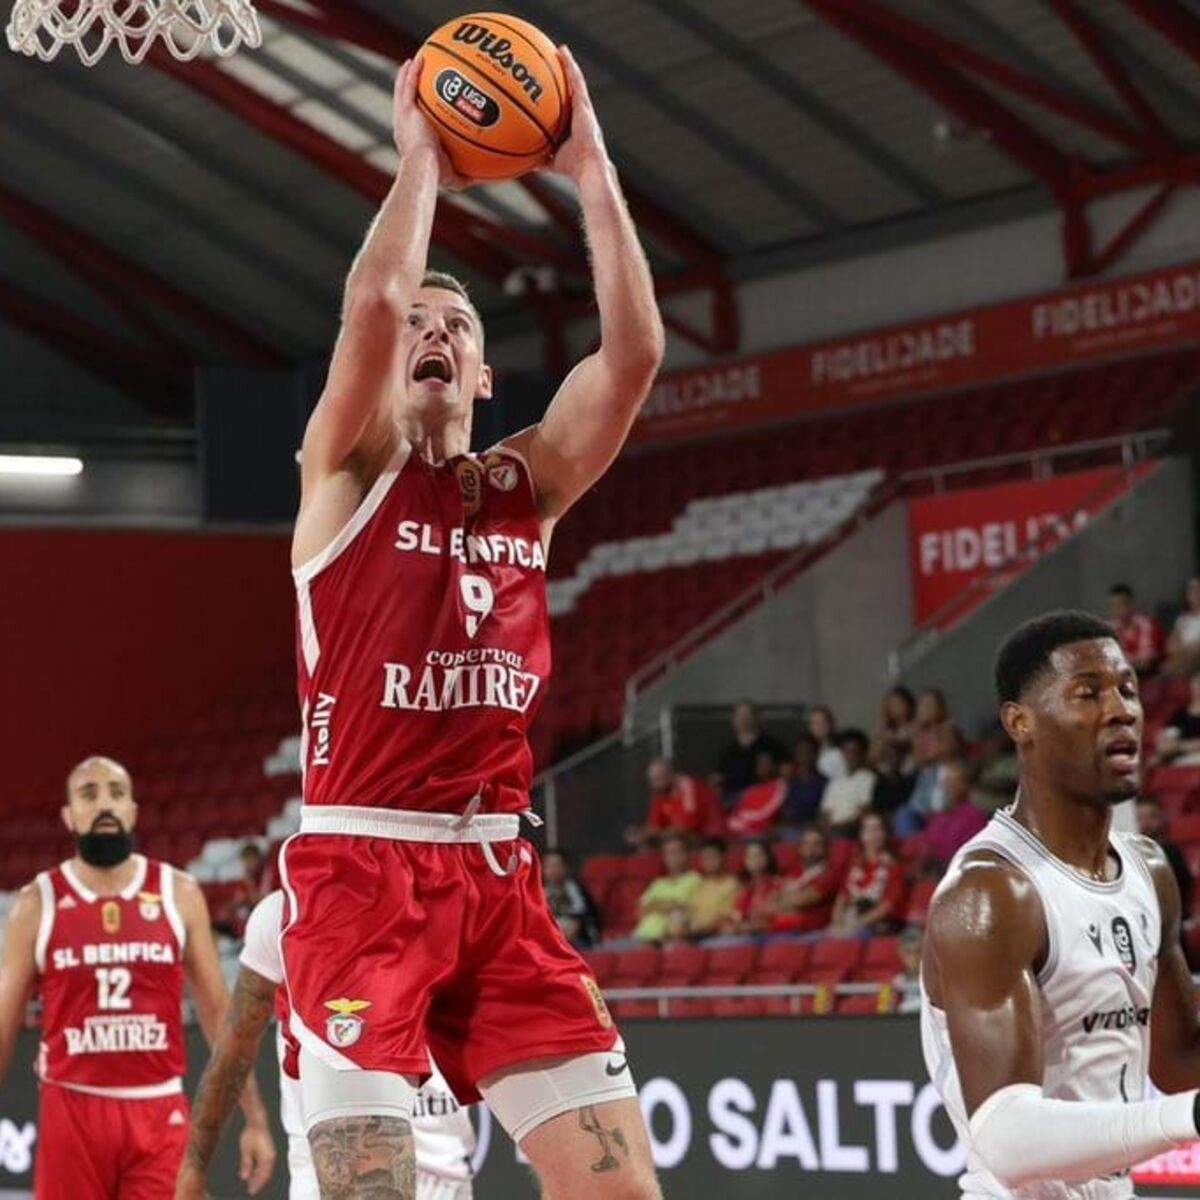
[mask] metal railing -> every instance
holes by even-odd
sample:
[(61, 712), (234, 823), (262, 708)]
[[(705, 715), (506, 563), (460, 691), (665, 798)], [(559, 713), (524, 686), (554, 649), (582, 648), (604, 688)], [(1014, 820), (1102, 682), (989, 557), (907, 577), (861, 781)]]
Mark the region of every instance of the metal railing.
[(655, 1000), (657, 1004), (657, 1017), (671, 1017), (671, 1000), (757, 999), (788, 999), (790, 1015), (803, 1015), (803, 1002), (811, 999), (813, 1015), (831, 1014), (837, 998), (849, 996), (873, 996), (878, 999), (878, 1012), (894, 1012), (894, 1005), (907, 989), (890, 983), (852, 982), (831, 982), (827, 984), (698, 985), (673, 987), (604, 988), (603, 993), (608, 1002)]
[(1025, 464), (1029, 464), (1034, 480), (1053, 477), (1053, 462), (1064, 457), (1075, 458), (1099, 454), (1109, 450), (1120, 451), (1121, 465), (1128, 467), (1146, 459), (1170, 441), (1172, 435), (1169, 430), (1157, 428), (1030, 451), (993, 456), (908, 471), (900, 475), (900, 482), (906, 489), (913, 483), (928, 480), (933, 481), (935, 493), (945, 491), (946, 480), (961, 475)]

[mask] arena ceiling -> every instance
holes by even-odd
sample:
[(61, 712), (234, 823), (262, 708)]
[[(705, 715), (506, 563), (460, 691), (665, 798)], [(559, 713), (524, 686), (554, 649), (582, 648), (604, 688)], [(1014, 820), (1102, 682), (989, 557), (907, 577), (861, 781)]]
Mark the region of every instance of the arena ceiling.
[[(738, 349), (734, 281), (1055, 205), (1063, 211), (1065, 275), (1087, 275), (1114, 263), (1180, 188), (1200, 181), (1200, 3), (1191, 0), (616, 0), (514, 0), (510, 7), (572, 47), (584, 68), (652, 258), (673, 333), (716, 355)], [(141, 69), (110, 58), (87, 70), (66, 53), (50, 65), (0, 53), (0, 361), (36, 340), (148, 415), (176, 422), (190, 413), (189, 369), (196, 363), (280, 365), (318, 358), (331, 343), (345, 270), (397, 164), (390, 137), (390, 86), (396, 64), (434, 27), (463, 11), (461, 0), (259, 0), (265, 45), (225, 61), (180, 64), (156, 50)], [(542, 329), (550, 366), (561, 356), (562, 322), (588, 309), (585, 261), (571, 195), (545, 175), (450, 196), (441, 206), (435, 236), (437, 261), (469, 277), (493, 334)], [(1103, 196), (1150, 184), (1154, 189), (1129, 226), (1105, 246), (1090, 236), (1088, 206)], [(698, 325), (671, 313), (670, 297), (698, 291), (710, 299)], [(35, 398), (18, 396), (27, 417)]]

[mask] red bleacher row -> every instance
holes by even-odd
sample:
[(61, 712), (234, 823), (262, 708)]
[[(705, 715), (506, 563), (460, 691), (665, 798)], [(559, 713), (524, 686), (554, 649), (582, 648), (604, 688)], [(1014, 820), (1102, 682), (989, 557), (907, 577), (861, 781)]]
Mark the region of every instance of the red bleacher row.
[[(704, 947), (703, 943), (618, 950), (598, 947), (585, 955), (605, 989), (700, 987), (804, 983), (820, 990), (811, 995), (781, 997), (663, 998), (613, 1001), (617, 1017), (666, 1017), (803, 1015), (815, 1012), (866, 1013), (890, 1011), (897, 999), (892, 983), (901, 968), (894, 936), (864, 940), (831, 938), (812, 943), (780, 938), (758, 945)], [(626, 938), (637, 921), (639, 896), (661, 872), (661, 857), (654, 851), (627, 855), (595, 855), (584, 861), (579, 874), (603, 912), (605, 938)], [(1194, 880), (1200, 880), (1200, 767), (1162, 767), (1153, 772), (1145, 791), (1159, 796), (1168, 820), (1168, 836), (1181, 847)], [(920, 877), (911, 883), (905, 917), (905, 924), (923, 926), (937, 881)], [(1183, 931), (1191, 963), (1200, 965), (1200, 885), (1194, 891), (1192, 918)], [(798, 846), (784, 842), (774, 846), (777, 863), (785, 874), (797, 864)], [(854, 843), (837, 839), (831, 845), (832, 862), (844, 871), (855, 851)], [(921, 837), (906, 838), (896, 847), (901, 860), (913, 865), (921, 859)], [(869, 994), (837, 995), (833, 987), (840, 983), (878, 984), (880, 988)], [(742, 847), (732, 846), (728, 857), (729, 870), (740, 870)]]
[[(269, 820), (280, 812), (286, 800), (300, 792), (296, 774), (265, 776), (264, 762), (277, 748), (281, 739), (295, 732), (296, 706), (289, 674), (282, 671), (280, 677), (171, 732), (162, 729), (142, 750), (123, 759), (133, 777), (138, 810), (138, 845), (146, 854), (183, 866), (197, 856), (208, 838), (262, 836)], [(73, 853), (60, 817), (61, 791), (14, 802), (14, 827), (18, 832), (0, 851), (0, 892), (28, 883), (38, 871)]]
[(556, 531), (550, 570), (552, 577), (568, 576), (594, 543), (665, 532), (689, 500), (876, 468), (893, 473), (1091, 440), (1153, 426), (1170, 418), (1169, 410), (1200, 365), (1200, 353), (1192, 350), (1103, 366), (1064, 375), (833, 415), (719, 438), (637, 452), (626, 452)]
[[(645, 946), (623, 951), (590, 950), (585, 955), (603, 989), (709, 987), (806, 984), (820, 990), (803, 996), (615, 999), (609, 1002), (617, 1019), (646, 1018), (797, 1016), (823, 1012), (868, 1013), (891, 1010), (896, 997), (892, 984), (902, 967), (896, 937), (881, 937), (868, 940), (832, 938), (810, 943), (788, 940), (707, 948), (702, 945)], [(872, 993), (837, 996), (833, 989), (840, 983), (873, 984), (878, 988)]]
[[(629, 855), (594, 855), (584, 861), (579, 875), (603, 913), (605, 939), (626, 938), (637, 924), (639, 898), (648, 885), (663, 872), (661, 855), (653, 850)], [(912, 924), (923, 924), (934, 883), (918, 880), (910, 890), (906, 921)], [(830, 861), (840, 876), (848, 870), (857, 845), (846, 839), (835, 839), (831, 842)], [(793, 843), (779, 841), (773, 848), (776, 862), (782, 874), (786, 875), (799, 864), (799, 846)], [(920, 834), (903, 840), (897, 847), (902, 863), (916, 864), (924, 848)], [(735, 874), (741, 870), (744, 847), (736, 844), (730, 847), (727, 857), (727, 868)]]

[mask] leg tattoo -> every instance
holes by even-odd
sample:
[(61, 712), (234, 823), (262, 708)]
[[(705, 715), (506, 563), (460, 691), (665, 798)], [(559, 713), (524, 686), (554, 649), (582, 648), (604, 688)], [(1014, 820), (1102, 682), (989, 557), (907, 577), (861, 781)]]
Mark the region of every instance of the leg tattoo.
[(331, 1119), (315, 1126), (309, 1135), (322, 1200), (416, 1200), (416, 1170), (411, 1126), (408, 1122), (395, 1118), (363, 1116)]
[(586, 1106), (580, 1109), (580, 1129), (599, 1138), (601, 1158), (590, 1166), (593, 1172), (600, 1173), (618, 1169), (622, 1165), (610, 1146), (610, 1142), (623, 1153), (627, 1161), (629, 1157), (628, 1144), (622, 1131), (617, 1127), (607, 1130), (602, 1126), (594, 1106)]

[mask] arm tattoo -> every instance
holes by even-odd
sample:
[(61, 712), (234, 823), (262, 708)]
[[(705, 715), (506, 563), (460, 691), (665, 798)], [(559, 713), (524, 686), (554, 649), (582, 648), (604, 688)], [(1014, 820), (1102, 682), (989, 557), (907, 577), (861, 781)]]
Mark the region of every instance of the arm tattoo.
[(627, 1140), (618, 1126), (606, 1131), (601, 1123), (594, 1106), (585, 1106), (580, 1109), (580, 1129), (597, 1137), (600, 1144), (601, 1158), (590, 1166), (595, 1174), (619, 1169), (621, 1165), (619, 1158), (614, 1154), (610, 1142), (628, 1158), (629, 1152)]
[(239, 975), (226, 1016), (225, 1025), (213, 1048), (212, 1055), (202, 1075), (194, 1101), (186, 1160), (189, 1165), (206, 1170), (214, 1153), (222, 1131), (238, 1101), (255, 1064), (258, 1042), (271, 1014), (275, 996), (275, 985), (243, 969)]
[(326, 1120), (314, 1126), (309, 1135), (322, 1200), (416, 1200), (416, 1167), (411, 1124), (395, 1117), (356, 1116)]

